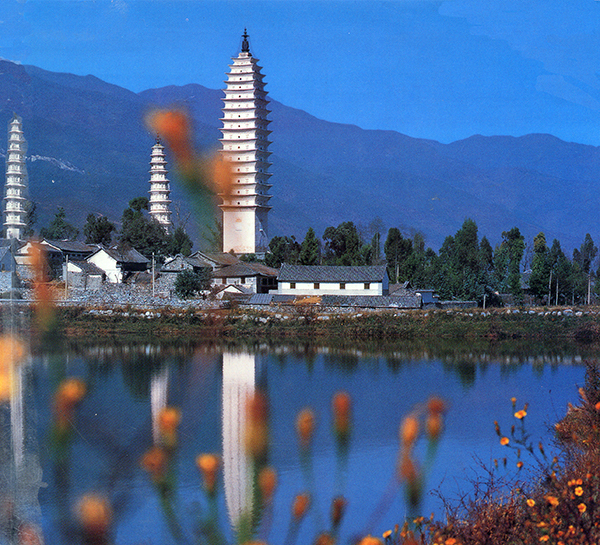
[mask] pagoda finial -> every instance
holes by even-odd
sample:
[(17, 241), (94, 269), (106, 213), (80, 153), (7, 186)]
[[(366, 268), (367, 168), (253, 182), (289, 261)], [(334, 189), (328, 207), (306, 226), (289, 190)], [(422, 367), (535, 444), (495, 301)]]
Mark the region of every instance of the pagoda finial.
[(248, 36), (246, 28), (244, 29), (244, 33), (242, 36), (243, 38), (241, 52), (244, 53), (250, 53), (249, 47)]

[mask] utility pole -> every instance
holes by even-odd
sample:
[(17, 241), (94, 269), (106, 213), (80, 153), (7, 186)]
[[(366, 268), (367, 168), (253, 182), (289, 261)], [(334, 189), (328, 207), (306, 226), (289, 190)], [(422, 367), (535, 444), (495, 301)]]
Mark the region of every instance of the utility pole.
[(551, 268), (549, 280), (548, 295), (548, 305), (551, 306), (551, 291), (552, 275), (553, 271)]
[(68, 272), (69, 258), (69, 254), (66, 255), (65, 269), (64, 273), (65, 279), (65, 289), (64, 296), (65, 300), (67, 299), (68, 295)]
[(153, 251), (152, 253), (152, 295), (153, 299), (155, 295), (155, 256)]

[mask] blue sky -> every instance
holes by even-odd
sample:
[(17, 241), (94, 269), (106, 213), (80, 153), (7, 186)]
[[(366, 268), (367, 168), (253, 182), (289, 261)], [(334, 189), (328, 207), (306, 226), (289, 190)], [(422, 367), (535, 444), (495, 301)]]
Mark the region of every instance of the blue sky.
[(355, 124), (366, 129), (391, 129), (413, 136), (448, 142), (474, 135), (549, 133), (568, 141), (600, 145), (600, 0), (399, 0), (383, 2), (375, 0), (2, 0), (0, 4), (0, 57), (54, 71), (88, 74), (135, 91), (175, 84), (198, 83), (213, 89), (222, 88), (230, 57), (238, 53), (244, 26), (249, 30), (252, 53), (261, 60), (271, 98), (330, 121)]

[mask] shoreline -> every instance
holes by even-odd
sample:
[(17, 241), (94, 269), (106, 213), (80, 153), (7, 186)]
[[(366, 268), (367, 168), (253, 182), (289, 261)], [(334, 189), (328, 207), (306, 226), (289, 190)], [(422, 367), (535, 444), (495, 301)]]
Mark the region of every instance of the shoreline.
[(536, 342), (552, 342), (561, 341), (600, 347), (600, 307), (523, 308), (398, 310), (322, 309), (309, 306), (282, 306), (259, 310), (244, 308), (221, 309), (165, 307), (134, 307), (127, 305), (86, 306), (61, 304), (55, 307), (58, 331), (68, 338), (79, 338), (91, 335), (97, 338), (142, 336), (162, 340), (184, 338), (188, 340), (276, 339), (284, 341), (288, 339), (323, 341), (375, 341), (379, 342), (452, 340), (497, 342), (508, 340), (528, 340)]

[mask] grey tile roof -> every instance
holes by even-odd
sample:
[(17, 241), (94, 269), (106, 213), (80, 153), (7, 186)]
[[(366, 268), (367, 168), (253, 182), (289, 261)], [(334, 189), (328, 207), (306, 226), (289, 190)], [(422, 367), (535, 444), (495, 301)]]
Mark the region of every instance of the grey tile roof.
[(279, 272), (278, 281), (307, 282), (382, 282), (386, 275), (386, 265), (374, 266), (313, 266), (293, 265), (283, 264)]
[(243, 262), (241, 262), (213, 271), (213, 277), (218, 278), (235, 278), (259, 276), (265, 276), (276, 277), (278, 273), (278, 270), (266, 266), (262, 264)]
[(74, 266), (78, 267), (81, 271), (87, 275), (97, 275), (102, 276), (105, 272), (91, 262), (77, 260), (69, 262)]
[(417, 296), (396, 297), (392, 296), (349, 296), (327, 295), (321, 295), (321, 305), (327, 307), (349, 307), (372, 308), (403, 308), (416, 309), (421, 308), (421, 298)]
[(221, 252), (205, 252), (197, 251), (189, 257), (194, 257), (198, 259), (203, 262), (218, 265), (216, 266), (222, 267), (232, 265), (239, 262), (239, 259), (234, 255), (229, 253)]
[(126, 250), (119, 251), (117, 248), (103, 248), (98, 250), (99, 251), (103, 250), (111, 257), (120, 263), (143, 263), (147, 264), (151, 261), (133, 248)]
[(92, 254), (99, 248), (95, 245), (86, 244), (82, 242), (78, 241), (71, 241), (59, 240), (45, 239), (41, 243), (46, 243), (64, 252), (72, 252)]

